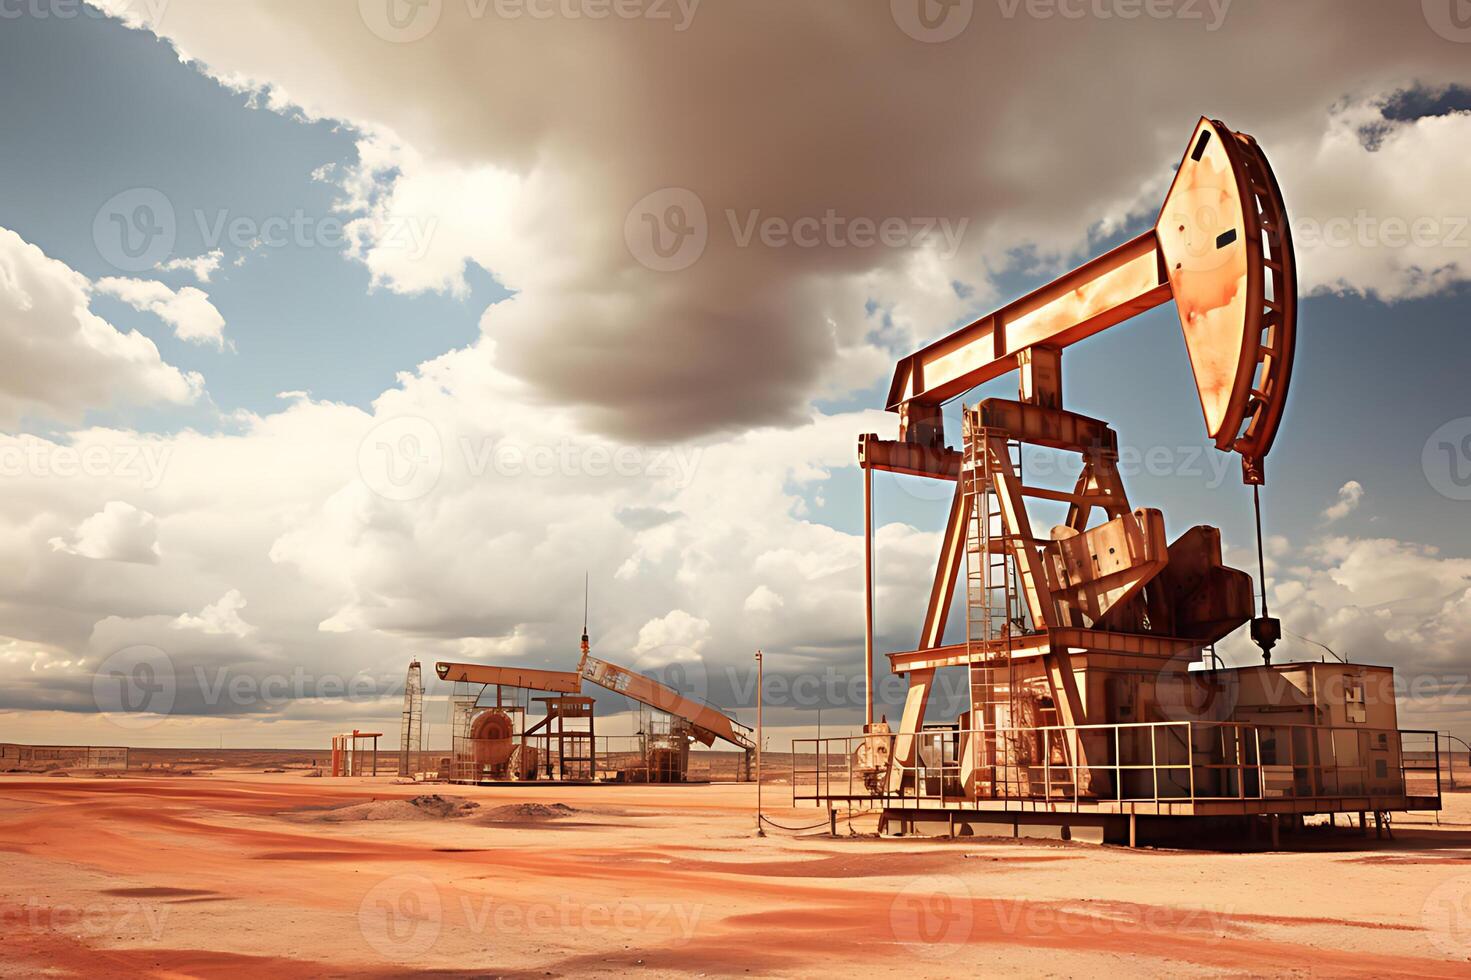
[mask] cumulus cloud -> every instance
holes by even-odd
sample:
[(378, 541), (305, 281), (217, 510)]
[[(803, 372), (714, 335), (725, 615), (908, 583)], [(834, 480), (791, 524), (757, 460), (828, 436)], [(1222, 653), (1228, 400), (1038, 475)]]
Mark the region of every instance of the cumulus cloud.
[(245, 637), (255, 629), (241, 618), (240, 611), (248, 604), (238, 589), (231, 589), (216, 601), (204, 607), (198, 615), (182, 614), (173, 622), (174, 628), (196, 630), (209, 634)]
[(94, 288), (99, 292), (116, 297), (139, 311), (152, 313), (168, 324), (179, 339), (196, 343), (210, 343), (223, 347), (225, 320), (204, 292), (194, 287), (184, 287), (176, 291), (161, 282), (131, 278), (109, 277), (97, 281)]
[[(263, 104), (349, 121), (365, 133), (357, 172), (336, 174), (354, 214), (354, 250), (383, 289), (463, 292), (466, 263), (483, 265), (516, 295), (486, 312), (482, 328), (499, 341), (503, 367), (530, 385), (526, 396), (579, 406), (583, 423), (628, 438), (679, 438), (762, 425), (800, 425), (813, 394), (840, 395), (881, 381), (895, 353), (998, 300), (992, 276), (1022, 254), (1044, 271), (1088, 251), (1090, 230), (1117, 235), (1128, 222), (1152, 216), (1195, 118), (1205, 111), (1256, 135), (1282, 170), (1293, 214), (1455, 217), (1468, 194), (1456, 168), (1465, 117), (1396, 121), (1374, 152), (1354, 139), (1376, 101), (1419, 80), (1435, 86), (1471, 78), (1463, 50), (1436, 37), (1416, 7), (1375, 3), (1234, 4), (1220, 24), (1185, 16), (1069, 22), (978, 5), (969, 27), (943, 45), (916, 41), (882, 3), (851, 10), (773, 0), (701, 6), (685, 31), (655, 18), (517, 18), (458, 3), (423, 9), (425, 33), (410, 43), (354, 6), (264, 0), (241, 7), (177, 0), (152, 28), (225, 83), (258, 93)], [(1399, 250), (1355, 243), (1346, 248), (1303, 249), (1305, 285), (1419, 296), (1466, 277), (1464, 262), (1445, 247)], [(889, 220), (909, 230), (888, 245), (863, 232)], [(1108, 92), (1081, 98), (1077, 78), (1109, 77)], [(1334, 24), (1333, 44), (1303, 42)], [(956, 246), (936, 231), (945, 225), (965, 232)], [(480, 99), (478, 93), (515, 90), (517, 99)], [(757, 64), (734, 86), (730, 66)], [(674, 246), (699, 241), (689, 257)]]
[[(670, 459), (674, 447), (613, 441), (578, 427), (572, 409), (522, 401), (523, 383), (495, 368), (493, 344), (486, 342), (430, 362), (380, 398), (370, 412), (299, 396), (271, 415), (246, 418), (239, 434), (152, 436), (167, 464), (156, 483), (118, 469), (86, 481), (31, 473), (11, 482), (0, 502), (0, 619), (22, 655), (48, 669), (29, 672), (12, 697), (87, 709), (87, 662), (139, 643), (163, 649), (180, 673), (180, 713), (251, 713), (260, 706), (210, 703), (197, 689), (197, 669), (256, 675), (305, 671), (311, 677), (365, 674), (381, 696), (352, 705), (358, 718), (391, 719), (407, 658), (516, 662), (560, 670), (575, 662), (584, 570), (593, 570), (592, 627), (598, 654), (645, 670), (699, 665), (711, 701), (733, 707), (751, 692), (726, 683), (762, 647), (782, 669), (858, 673), (862, 646), (862, 539), (814, 521), (802, 490), (853, 473), (853, 433), (873, 430), (885, 420), (881, 412), (812, 412), (805, 426), (759, 430), (701, 443), (682, 469)], [(1471, 563), (1402, 541), (1329, 536), (1306, 540), (1276, 536), (1268, 542), (1273, 608), (1292, 632), (1326, 642), (1349, 657), (1421, 673), (1465, 664)], [(879, 649), (912, 647), (938, 548), (938, 534), (893, 522), (880, 524)], [(58, 536), (80, 551), (78, 527), (126, 495), (168, 529), (167, 548), (152, 565), (79, 562), (49, 543)], [(306, 698), (282, 707), (302, 732), (341, 727), (343, 704)], [(137, 435), (88, 431), (72, 438), (91, 445), (128, 445)], [(1252, 658), (1248, 640), (1234, 635), (1222, 650), (1242, 663)], [(1282, 656), (1313, 655), (1288, 639)], [(425, 467), (434, 479), (409, 480), (410, 466)], [(524, 465), (543, 454), (550, 466)]]
[(743, 607), (747, 612), (760, 613), (771, 613), (781, 608), (785, 603), (782, 597), (763, 584), (758, 586), (746, 597)]
[(186, 403), (194, 401), (203, 390), (203, 379), (196, 373), (185, 373), (165, 363), (153, 342), (135, 331), (124, 333), (90, 311), (89, 281), (66, 265), (49, 257), (11, 231), (0, 227), (0, 424), (12, 426), (25, 417), (38, 417), (70, 422), (79, 420), (87, 410), (123, 404)]
[(1471, 193), (1466, 184), (1464, 148), (1471, 139), (1471, 111), (1405, 118), (1387, 111), (1383, 95), (1337, 105), (1324, 126), (1270, 150), (1289, 207), (1302, 292), (1353, 293), (1392, 302), (1429, 296), (1471, 279)]
[(632, 651), (641, 658), (657, 657), (662, 654), (673, 659), (697, 658), (709, 642), (711, 623), (707, 620), (690, 614), (681, 609), (676, 609), (664, 616), (645, 623), (640, 629)]
[[(839, 662), (861, 647), (861, 539), (810, 520), (802, 491), (853, 466), (853, 434), (882, 422), (880, 412), (812, 413), (802, 427), (760, 430), (691, 447), (619, 442), (581, 429), (570, 408), (538, 406), (519, 397), (525, 384), (495, 368), (493, 344), (483, 343), (430, 362), (379, 399), (371, 412), (299, 396), (271, 415), (243, 417), (241, 432), (147, 437), (158, 474), (114, 468), (85, 481), (30, 471), (12, 482), (0, 502), (0, 621), (15, 640), (38, 645), (95, 659), (141, 643), (163, 650), (179, 670), (181, 713), (231, 709), (184, 697), (198, 683), (195, 667), (244, 673), (366, 674), (384, 691), (401, 682), (406, 658), (523, 662), (562, 670), (575, 663), (584, 570), (593, 571), (592, 627), (599, 655), (644, 669), (703, 664), (712, 701), (734, 706), (750, 693), (727, 684), (728, 670), (747, 668), (754, 648), (778, 649), (792, 670)], [(77, 525), (124, 497), (156, 517), (167, 543), (154, 566), (81, 562), (49, 544), (54, 537), (73, 544)], [(920, 609), (937, 536), (899, 523), (883, 526), (885, 609)], [(71, 667), (31, 678), (13, 697), (90, 709), (85, 668)], [(758, 581), (786, 598), (780, 614), (755, 621), (745, 606)], [(879, 640), (894, 650), (912, 643), (912, 631), (896, 613)], [(93, 446), (125, 446), (143, 436), (92, 431), (71, 438)], [(433, 480), (396, 486), (389, 478), (432, 463)], [(295, 718), (335, 718), (330, 707), (293, 706)], [(389, 693), (357, 715), (396, 711)]]
[(1322, 516), (1326, 522), (1331, 523), (1342, 519), (1354, 511), (1358, 506), (1364, 494), (1364, 487), (1357, 481), (1348, 481), (1339, 489), (1336, 501), (1322, 512)]
[(158, 271), (188, 271), (201, 283), (209, 283), (214, 272), (218, 271), (224, 254), (222, 250), (216, 249), (199, 256), (174, 258), (157, 266)]
[[(1291, 633), (1324, 643), (1351, 661), (1396, 666), (1405, 680), (1464, 672), (1471, 650), (1466, 639), (1471, 613), (1471, 559), (1444, 555), (1434, 546), (1386, 538), (1358, 538), (1332, 535), (1287, 542), (1269, 553), (1270, 606)], [(1249, 639), (1240, 631), (1228, 640), (1224, 650), (1244, 662), (1254, 658)], [(1294, 649), (1290, 637), (1282, 654), (1286, 658), (1316, 659), (1322, 652), (1304, 647)], [(1423, 710), (1424, 705), (1406, 704), (1405, 711)], [(1454, 708), (1471, 709), (1471, 697)], [(1244, 554), (1233, 563), (1248, 568)]]
[(81, 523), (72, 538), (52, 537), (49, 543), (54, 550), (92, 559), (149, 564), (157, 563), (161, 552), (157, 534), (157, 521), (153, 515), (123, 501), (110, 501), (98, 512)]

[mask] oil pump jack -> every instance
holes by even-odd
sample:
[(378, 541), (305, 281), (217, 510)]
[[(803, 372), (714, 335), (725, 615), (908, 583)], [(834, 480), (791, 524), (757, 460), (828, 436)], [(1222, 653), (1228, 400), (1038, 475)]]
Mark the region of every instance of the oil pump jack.
[[(721, 740), (745, 753), (736, 775), (749, 781), (755, 744), (753, 731), (707, 703), (686, 696), (654, 678), (591, 655), (585, 579), (585, 601), (579, 660), (576, 671), (559, 671), (484, 664), (437, 662), (436, 676), (465, 690), (453, 699), (453, 778), (464, 783), (541, 777), (580, 782), (597, 780), (600, 762), (594, 730), (594, 698), (582, 696), (584, 680), (621, 695), (655, 714), (660, 731), (642, 732), (642, 781), (685, 782), (690, 744), (696, 741), (708, 747)], [(552, 696), (536, 698), (544, 706), (544, 717), (531, 724), (514, 696), (509, 704), (502, 699), (504, 692), (546, 692)], [(480, 699), (487, 688), (494, 688), (495, 705), (481, 705)]]
[[(1253, 138), (1203, 117), (1191, 137), (1154, 228), (898, 361), (886, 408), (898, 415), (898, 440), (862, 435), (858, 449), (865, 489), (867, 734), (847, 750), (855, 776), (848, 798), (881, 798), (891, 825), (913, 828), (941, 812), (954, 833), (956, 811), (1023, 810), (1072, 825), (1091, 814), (1116, 829), (1126, 813), (1131, 834), (1136, 814), (1262, 814), (1405, 809), (1409, 801), (1389, 670), (1356, 665), (1270, 664), (1281, 629), (1267, 610), (1259, 495), (1288, 394), (1296, 336), (1297, 292), (1291, 232), (1283, 198), (1267, 159)], [(1209, 437), (1218, 450), (1237, 454), (1256, 506), (1262, 601), (1257, 615), (1251, 575), (1223, 563), (1220, 531), (1200, 525), (1169, 541), (1161, 511), (1130, 506), (1119, 471), (1119, 440), (1112, 427), (1064, 407), (1062, 355), (1066, 348), (1172, 300), (1178, 313)], [(910, 684), (897, 734), (873, 720), (873, 477), (875, 469), (956, 483), (917, 649), (889, 654), (890, 667)], [(1265, 662), (1255, 667), (1201, 670), (1204, 651), (1249, 621)], [(944, 404), (1012, 371), (1019, 376), (1019, 396), (962, 407), (960, 449), (947, 446)], [(970, 705), (954, 722), (926, 725), (926, 711), (938, 670), (965, 671)], [(1073, 458), (1080, 466), (1072, 491), (1024, 483), (1022, 452), (1033, 448)], [(1034, 499), (1066, 505), (1066, 519), (1044, 536), (1028, 511)], [(947, 622), (963, 575), (965, 640), (945, 643)], [(832, 802), (843, 795), (830, 787), (820, 797)]]

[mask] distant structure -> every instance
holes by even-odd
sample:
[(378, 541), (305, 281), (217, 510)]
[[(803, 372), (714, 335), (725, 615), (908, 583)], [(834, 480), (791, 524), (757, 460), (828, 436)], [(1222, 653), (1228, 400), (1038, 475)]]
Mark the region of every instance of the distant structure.
[(89, 768), (115, 770), (127, 770), (129, 763), (129, 750), (125, 747), (97, 746), (48, 746), (0, 743), (0, 770), (25, 770), (65, 768)]
[(422, 750), (423, 686), (420, 662), (416, 659), (410, 663), (407, 671), (401, 727), (401, 737), (398, 776), (412, 778)]
[[(435, 670), (440, 679), (455, 684), (451, 700), (452, 756), (449, 777), (453, 782), (484, 783), (541, 779), (562, 782), (591, 782), (595, 781), (681, 783), (689, 780), (689, 750), (695, 741), (710, 747), (719, 739), (746, 753), (736, 777), (749, 780), (755, 744), (751, 730), (715, 708), (685, 696), (654, 679), (591, 655), (585, 582), (584, 625), (580, 642), (581, 658), (576, 671), (556, 671), (478, 664), (438, 662)], [(605, 736), (600, 754), (595, 730), (595, 699), (581, 695), (584, 680), (628, 698), (639, 707), (638, 729), (632, 751), (615, 751)], [(494, 705), (481, 705), (482, 693), (494, 687)], [(539, 720), (528, 716), (533, 701), (544, 710)], [(530, 692), (544, 692), (552, 696), (530, 698)]]
[(331, 768), (330, 775), (336, 777), (378, 776), (379, 740), (383, 733), (362, 731), (355, 729), (351, 732), (334, 735), (332, 741)]

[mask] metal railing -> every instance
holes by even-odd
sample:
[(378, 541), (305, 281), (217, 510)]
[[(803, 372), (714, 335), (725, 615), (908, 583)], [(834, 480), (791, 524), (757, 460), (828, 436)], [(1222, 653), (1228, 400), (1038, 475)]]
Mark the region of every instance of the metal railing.
[(1441, 790), (1439, 748), (1435, 732), (1304, 725), (1184, 721), (985, 730), (931, 729), (910, 735), (888, 734), (793, 740), (793, 802), (859, 802), (898, 805), (926, 803), (949, 807), (994, 806), (996, 801), (1024, 804), (1177, 803), (1287, 799), (1435, 798), (1437, 808)]
[[(591, 738), (591, 773), (578, 773), (578, 779), (599, 782), (624, 781), (642, 783), (671, 781), (673, 754), (678, 739), (666, 731), (662, 734), (596, 735)], [(503, 767), (491, 767), (476, 761), (475, 740), (465, 736), (452, 736), (450, 751), (434, 753), (446, 765), (443, 776), (454, 782), (532, 781), (563, 777), (557, 771), (548, 772), (548, 760), (554, 756), (557, 737), (538, 732), (524, 738), (524, 747), (534, 750), (534, 760), (529, 754), (524, 761), (517, 756), (516, 776), (505, 772)], [(750, 781), (751, 776), (740, 752), (709, 749), (693, 745), (681, 760), (686, 782), (733, 782)], [(517, 733), (509, 739), (517, 752), (523, 746), (523, 736)], [(588, 736), (582, 733), (568, 732), (568, 740), (581, 736), (585, 750)], [(666, 751), (656, 754), (650, 750), (663, 747)]]

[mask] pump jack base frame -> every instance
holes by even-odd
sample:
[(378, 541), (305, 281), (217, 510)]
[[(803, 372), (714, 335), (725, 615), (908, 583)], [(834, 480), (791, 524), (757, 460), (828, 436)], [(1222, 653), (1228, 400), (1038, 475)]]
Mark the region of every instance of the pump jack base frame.
[(1179, 846), (1198, 849), (1203, 841), (1217, 840), (1225, 844), (1247, 840), (1278, 848), (1284, 819), (1288, 825), (1299, 824), (1304, 816), (1349, 814), (1348, 825), (1329, 824), (1345, 834), (1366, 836), (1366, 828), (1354, 825), (1352, 815), (1413, 811), (1439, 811), (1438, 798), (1388, 797), (1343, 798), (1335, 808), (1325, 809), (1321, 800), (1302, 810), (1292, 810), (1270, 803), (1264, 808), (1237, 805), (1202, 807), (1198, 802), (1188, 814), (1176, 809), (1157, 813), (1154, 805), (1078, 811), (1026, 810), (1008, 809), (1002, 806), (958, 809), (927, 807), (887, 807), (881, 811), (879, 829), (883, 836), (939, 838), (1012, 838), (1123, 846)]

